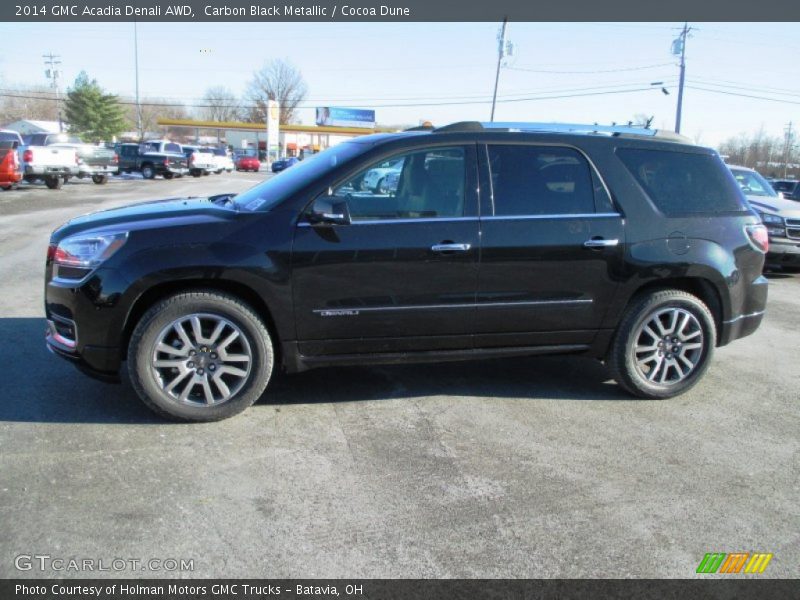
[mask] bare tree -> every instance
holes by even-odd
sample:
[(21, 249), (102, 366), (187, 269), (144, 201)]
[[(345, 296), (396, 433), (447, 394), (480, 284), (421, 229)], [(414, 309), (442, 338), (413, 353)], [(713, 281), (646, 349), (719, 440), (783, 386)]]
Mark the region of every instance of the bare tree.
[(199, 111), (201, 115), (205, 120), (214, 121), (234, 121), (241, 118), (242, 109), (239, 100), (233, 92), (224, 86), (214, 86), (207, 89), (202, 100), (202, 106)]
[[(722, 142), (719, 146), (719, 153), (726, 157), (726, 162), (756, 169), (766, 175), (781, 176), (784, 159), (784, 138), (767, 134), (763, 126), (753, 134), (741, 133)], [(785, 159), (789, 166), (788, 170), (796, 174), (797, 170), (794, 163), (795, 159), (791, 151)]]
[(305, 99), (307, 92), (307, 86), (299, 70), (287, 60), (278, 59), (269, 62), (256, 72), (247, 89), (246, 98), (253, 105), (249, 110), (249, 120), (255, 122), (265, 122), (267, 118), (267, 112), (268, 100), (278, 100), (280, 107), (280, 113), (279, 120), (281, 124), (288, 124), (295, 120), (297, 107)]
[(46, 86), (20, 86), (5, 86), (7, 90), (0, 99), (0, 124), (5, 124), (24, 119), (54, 121), (58, 120), (58, 109), (54, 90)]
[[(189, 119), (190, 115), (189, 111), (185, 105), (175, 103), (163, 98), (141, 98), (140, 103), (141, 109), (142, 129), (145, 135), (157, 133), (160, 127), (157, 123), (159, 118), (172, 119)], [(132, 99), (126, 98), (125, 103), (128, 119), (130, 123), (130, 127), (134, 130), (136, 121), (136, 106)], [(186, 132), (184, 130), (173, 128), (167, 128), (166, 133), (169, 136), (176, 136)]]

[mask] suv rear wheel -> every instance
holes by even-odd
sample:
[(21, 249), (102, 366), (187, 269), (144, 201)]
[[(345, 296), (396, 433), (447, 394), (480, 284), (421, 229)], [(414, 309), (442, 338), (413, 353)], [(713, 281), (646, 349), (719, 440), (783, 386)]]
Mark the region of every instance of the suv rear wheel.
[(716, 340), (716, 328), (713, 316), (707, 306), (697, 297), (681, 290), (664, 290), (641, 296), (633, 302), (624, 316), (612, 344), (607, 363), (616, 381), (631, 394), (644, 398), (657, 399), (673, 397), (690, 389), (701, 379), (710, 363)]
[(273, 348), (269, 333), (261, 320), (252, 309), (235, 297), (215, 292), (188, 292), (172, 296), (156, 304), (141, 318), (131, 337), (128, 353), (128, 369), (133, 386), (146, 405), (159, 414), (183, 421), (213, 421), (229, 417), (246, 409), (261, 396), (270, 378), (273, 366)]

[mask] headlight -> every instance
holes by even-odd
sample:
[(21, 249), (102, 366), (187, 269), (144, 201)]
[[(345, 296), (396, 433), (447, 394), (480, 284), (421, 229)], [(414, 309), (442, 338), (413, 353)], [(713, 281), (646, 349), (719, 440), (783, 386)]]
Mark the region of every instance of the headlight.
[(52, 259), (55, 264), (70, 267), (93, 268), (103, 263), (126, 243), (128, 236), (128, 232), (120, 232), (118, 233), (96, 234), (79, 234), (65, 238), (52, 250)]
[(759, 213), (762, 222), (766, 225), (783, 225), (783, 218), (779, 216), (771, 214), (763, 213)]

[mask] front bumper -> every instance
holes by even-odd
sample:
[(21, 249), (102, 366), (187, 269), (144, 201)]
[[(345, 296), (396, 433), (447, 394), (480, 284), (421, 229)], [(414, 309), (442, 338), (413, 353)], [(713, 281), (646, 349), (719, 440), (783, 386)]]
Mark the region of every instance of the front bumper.
[(70, 361), (82, 371), (96, 378), (106, 381), (114, 381), (118, 379), (122, 353), (120, 348), (125, 312), (119, 303), (120, 294), (127, 288), (127, 282), (116, 271), (108, 269), (98, 269), (84, 281), (69, 282), (52, 278), (52, 273), (49, 266), (45, 294), (45, 312), (48, 325), (45, 337), (47, 348), (55, 354)]
[(776, 264), (800, 265), (800, 240), (788, 238), (770, 238), (769, 243), (769, 251), (766, 258), (766, 264)]
[(84, 374), (100, 381), (111, 383), (120, 383), (120, 378), (118, 370), (105, 370), (96, 367), (111, 367), (114, 354), (118, 355), (118, 349), (85, 347), (82, 354), (77, 354), (74, 348), (71, 348), (69, 344), (64, 344), (60, 336), (54, 332), (54, 324), (53, 320), (47, 320), (48, 325), (45, 335), (46, 348), (52, 353), (68, 361)]

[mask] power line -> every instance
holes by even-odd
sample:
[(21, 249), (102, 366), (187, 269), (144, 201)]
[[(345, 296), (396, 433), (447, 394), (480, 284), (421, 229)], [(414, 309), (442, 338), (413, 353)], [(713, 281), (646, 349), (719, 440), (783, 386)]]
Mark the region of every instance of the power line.
[(646, 70), (673, 65), (675, 63), (669, 62), (665, 63), (654, 64), (636, 67), (632, 67), (597, 70), (580, 70), (576, 71), (568, 70), (556, 70), (534, 69), (519, 67), (505, 67), (510, 70), (548, 74), (595, 74), (637, 71)]

